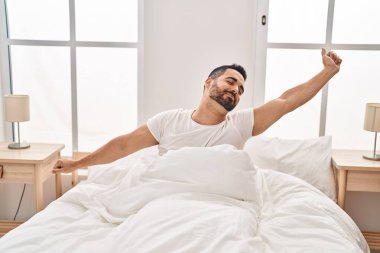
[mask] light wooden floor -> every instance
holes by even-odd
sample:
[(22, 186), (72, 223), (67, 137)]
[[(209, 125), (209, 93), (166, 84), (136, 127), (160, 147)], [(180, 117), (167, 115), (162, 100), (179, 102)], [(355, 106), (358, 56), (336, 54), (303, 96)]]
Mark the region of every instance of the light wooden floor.
[(14, 221), (0, 220), (0, 237), (2, 236), (11, 230), (15, 228), (24, 222), (22, 221)]
[[(379, 251), (380, 249), (380, 233), (372, 232), (363, 232), (363, 234), (369, 245), (371, 250), (374, 250)], [(372, 251), (370, 252), (372, 253)]]

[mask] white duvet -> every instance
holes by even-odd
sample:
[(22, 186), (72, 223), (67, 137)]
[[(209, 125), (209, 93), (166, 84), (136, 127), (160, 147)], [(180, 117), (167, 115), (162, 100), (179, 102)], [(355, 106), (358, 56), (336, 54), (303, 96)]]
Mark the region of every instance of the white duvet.
[(162, 157), (158, 157), (156, 147), (143, 150), (131, 156), (112, 164), (93, 168), (87, 181), (83, 182), (49, 205), (46, 209), (0, 239), (0, 252), (126, 252), (137, 253), (154, 252), (158, 253), (181, 252), (195, 253), (200, 252), (264, 252), (369, 252), (368, 246), (358, 228), (346, 213), (321, 192), (301, 179), (274, 171), (255, 168), (246, 152), (226, 145), (209, 148), (185, 148), (175, 151), (170, 151)]

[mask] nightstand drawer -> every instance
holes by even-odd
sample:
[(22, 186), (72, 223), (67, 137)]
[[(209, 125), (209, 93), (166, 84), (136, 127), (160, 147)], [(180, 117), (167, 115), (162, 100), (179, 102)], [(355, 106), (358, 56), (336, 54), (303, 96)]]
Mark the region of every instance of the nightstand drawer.
[(366, 171), (348, 171), (347, 176), (347, 191), (357, 191), (376, 192), (380, 192), (380, 173), (378, 172)]
[(12, 164), (2, 163), (4, 164), (0, 164), (0, 183), (34, 183), (34, 179), (35, 173), (33, 164)]

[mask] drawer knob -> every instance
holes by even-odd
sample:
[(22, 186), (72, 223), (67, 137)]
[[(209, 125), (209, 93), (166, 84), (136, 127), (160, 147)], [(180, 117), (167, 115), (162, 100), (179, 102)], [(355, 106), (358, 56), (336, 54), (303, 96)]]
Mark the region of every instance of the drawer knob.
[(0, 165), (0, 179), (3, 178), (3, 173), (4, 169), (3, 171), (3, 165)]

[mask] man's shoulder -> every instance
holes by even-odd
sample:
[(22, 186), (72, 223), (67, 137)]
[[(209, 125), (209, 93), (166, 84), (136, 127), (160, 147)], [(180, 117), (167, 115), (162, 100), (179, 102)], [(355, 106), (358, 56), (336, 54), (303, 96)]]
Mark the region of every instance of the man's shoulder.
[(178, 108), (176, 109), (172, 109), (163, 111), (155, 115), (154, 118), (170, 118), (170, 119), (183, 116), (186, 115), (192, 111), (193, 110), (189, 109)]
[(254, 109), (252, 108), (244, 108), (246, 109), (242, 109), (229, 113), (229, 118), (231, 122), (238, 125), (242, 125), (247, 126), (245, 125), (253, 126), (254, 120)]
[(237, 128), (245, 140), (252, 136), (252, 131), (254, 123), (254, 109), (252, 108), (247, 108), (245, 109), (238, 110), (234, 112), (233, 112), (229, 115), (231, 124)]
[(234, 111), (230, 112), (228, 115), (231, 117), (239, 117), (252, 116), (254, 112), (254, 109), (252, 108), (244, 108), (246, 109), (241, 109)]

